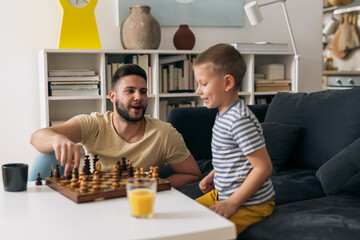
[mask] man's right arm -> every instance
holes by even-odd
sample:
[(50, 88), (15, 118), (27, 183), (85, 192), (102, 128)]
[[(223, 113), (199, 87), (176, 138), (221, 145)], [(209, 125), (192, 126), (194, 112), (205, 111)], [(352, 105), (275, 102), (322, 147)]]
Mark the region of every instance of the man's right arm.
[(80, 126), (78, 122), (74, 117), (63, 124), (58, 125), (47, 128), (41, 129), (33, 133), (31, 137), (30, 143), (40, 152), (44, 153), (48, 153), (54, 151), (56, 158), (62, 163), (60, 164), (66, 168), (64, 174), (66, 177), (71, 167), (79, 168), (80, 159), (80, 154), (78, 146), (76, 143), (80, 142), (81, 138), (81, 133)]

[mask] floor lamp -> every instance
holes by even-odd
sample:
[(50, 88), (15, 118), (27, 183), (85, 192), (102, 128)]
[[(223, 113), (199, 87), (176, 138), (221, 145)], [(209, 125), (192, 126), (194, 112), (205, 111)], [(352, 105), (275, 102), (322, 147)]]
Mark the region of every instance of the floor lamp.
[(260, 23), (263, 21), (263, 17), (260, 11), (260, 7), (273, 4), (274, 3), (281, 2), (283, 9), (284, 14), (292, 45), (294, 53), (295, 67), (295, 72), (294, 76), (295, 80), (295, 86), (293, 87), (293, 91), (296, 92), (298, 91), (298, 73), (300, 56), (297, 51), (296, 46), (293, 35), (285, 3), (287, 1), (285, 0), (273, 0), (275, 1), (270, 1), (266, 3), (259, 4), (255, 1), (250, 2), (245, 5), (244, 9), (249, 20), (251, 25), (255, 25)]

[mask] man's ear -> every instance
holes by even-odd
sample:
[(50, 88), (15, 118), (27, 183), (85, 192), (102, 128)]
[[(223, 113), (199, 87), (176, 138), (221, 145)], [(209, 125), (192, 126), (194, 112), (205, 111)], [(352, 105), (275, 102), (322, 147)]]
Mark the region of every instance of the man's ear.
[(226, 74), (224, 77), (225, 91), (229, 91), (233, 89), (235, 85), (235, 81), (234, 77), (230, 74)]
[(114, 91), (112, 89), (109, 93), (109, 97), (112, 103), (115, 103), (116, 101), (116, 95)]

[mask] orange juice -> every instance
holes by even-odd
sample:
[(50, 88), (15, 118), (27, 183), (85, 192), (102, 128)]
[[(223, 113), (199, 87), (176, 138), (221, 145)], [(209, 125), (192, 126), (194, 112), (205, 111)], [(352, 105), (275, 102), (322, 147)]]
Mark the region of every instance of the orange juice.
[(140, 188), (141, 189), (136, 189), (131, 191), (128, 195), (128, 197), (130, 204), (132, 215), (136, 217), (151, 217), (153, 213), (153, 208), (155, 197), (155, 193), (152, 191), (148, 189)]

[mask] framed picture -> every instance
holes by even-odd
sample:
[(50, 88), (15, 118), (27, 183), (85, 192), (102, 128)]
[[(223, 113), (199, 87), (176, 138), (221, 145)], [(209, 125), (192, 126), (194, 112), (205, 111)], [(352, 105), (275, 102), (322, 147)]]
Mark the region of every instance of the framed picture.
[(159, 22), (160, 26), (170, 26), (168, 27), (178, 26), (181, 24), (186, 24), (192, 27), (243, 27), (243, 0), (166, 0), (118, 0), (119, 21), (120, 25), (129, 14), (129, 7), (133, 5), (147, 5), (151, 7), (151, 15)]

